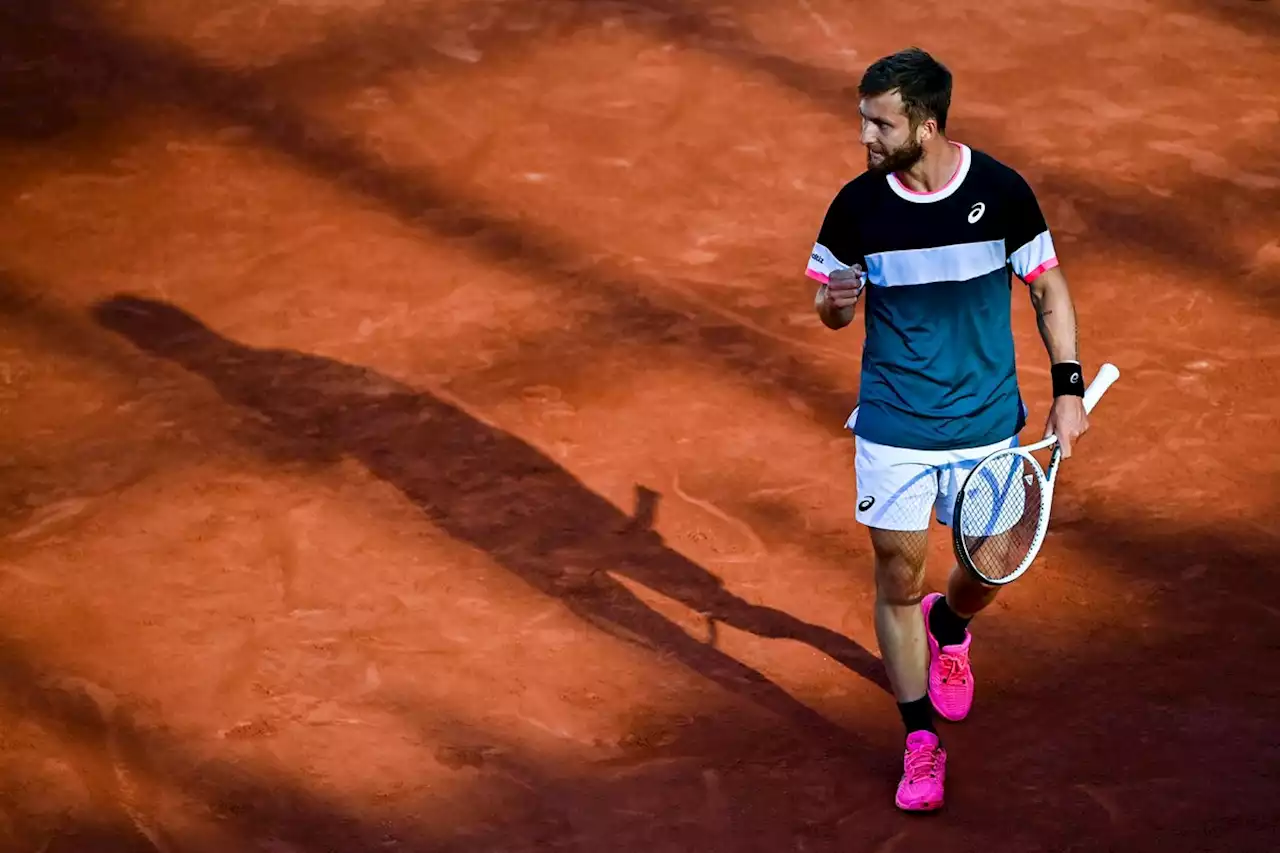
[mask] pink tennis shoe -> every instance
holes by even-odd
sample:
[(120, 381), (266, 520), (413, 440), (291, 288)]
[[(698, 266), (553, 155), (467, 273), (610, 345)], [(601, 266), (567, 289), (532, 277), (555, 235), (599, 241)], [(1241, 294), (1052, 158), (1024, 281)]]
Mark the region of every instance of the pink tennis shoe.
[(933, 732), (922, 730), (908, 734), (904, 756), (904, 773), (897, 789), (895, 801), (898, 808), (906, 811), (921, 812), (937, 810), (943, 806), (946, 762), (946, 753), (940, 744), (939, 738)]
[(928, 693), (932, 705), (939, 715), (952, 722), (962, 721), (968, 714), (974, 699), (974, 680), (969, 658), (969, 653), (972, 637), (966, 629), (963, 642), (959, 645), (941, 646), (929, 628), (930, 613), (935, 603), (944, 597), (939, 593), (931, 593), (922, 600), (921, 607), (925, 623), (929, 652)]

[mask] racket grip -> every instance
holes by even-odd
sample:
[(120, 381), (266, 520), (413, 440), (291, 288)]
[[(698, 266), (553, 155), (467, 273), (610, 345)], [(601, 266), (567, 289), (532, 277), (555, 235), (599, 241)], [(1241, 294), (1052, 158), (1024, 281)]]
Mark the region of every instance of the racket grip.
[(1086, 390), (1083, 399), (1083, 404), (1087, 414), (1091, 412), (1102, 396), (1119, 377), (1119, 370), (1114, 364), (1104, 363)]

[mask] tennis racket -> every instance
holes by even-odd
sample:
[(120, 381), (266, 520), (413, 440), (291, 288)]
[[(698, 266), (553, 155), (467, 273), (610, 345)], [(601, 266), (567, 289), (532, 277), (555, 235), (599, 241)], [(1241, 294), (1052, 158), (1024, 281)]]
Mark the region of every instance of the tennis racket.
[[(992, 585), (1007, 585), (1022, 575), (1035, 559), (1046, 537), (1054, 486), (1061, 459), (1061, 448), (1055, 435), (1030, 445), (1003, 449), (984, 457), (966, 477), (957, 496), (953, 514), (953, 541), (957, 559), (982, 582)], [(1119, 369), (1108, 363), (1103, 365), (1085, 392), (1083, 402), (1086, 413), (1090, 413), (1103, 394), (1119, 378)], [(1051, 446), (1053, 450), (1047, 472), (1032, 454)]]

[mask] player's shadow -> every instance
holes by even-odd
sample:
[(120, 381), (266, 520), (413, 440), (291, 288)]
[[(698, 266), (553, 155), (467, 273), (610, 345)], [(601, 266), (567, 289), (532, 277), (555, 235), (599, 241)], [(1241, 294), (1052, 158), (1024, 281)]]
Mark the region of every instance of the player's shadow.
[(0, 142), (12, 141), (36, 145), (48, 142), (73, 129), (77, 123), (76, 107), (64, 93), (68, 87), (49, 66), (52, 62), (40, 62), (38, 57), (31, 57), (31, 45), (12, 28), (0, 26)]
[[(575, 613), (602, 628), (672, 655), (699, 673), (813, 731), (847, 740), (848, 736), (762, 675), (714, 648), (714, 624), (721, 623), (764, 637), (793, 639), (812, 646), (888, 691), (887, 680), (879, 659), (839, 632), (809, 624), (774, 608), (751, 604), (727, 591), (716, 576), (668, 546), (649, 528), (658, 496), (640, 489), (636, 514), (630, 516), (594, 492), (539, 449), (441, 399), (364, 368), (322, 357), (286, 350), (256, 349), (224, 338), (172, 304), (120, 295), (94, 307), (96, 320), (146, 351), (175, 362), (210, 382), (227, 401), (254, 411), (270, 425), (253, 433), (253, 442), (271, 457), (325, 463), (349, 456), (401, 491), (447, 534), (480, 548), (538, 590), (563, 600)], [(610, 574), (621, 574), (696, 611), (707, 621), (709, 640), (696, 639), (645, 604)]]

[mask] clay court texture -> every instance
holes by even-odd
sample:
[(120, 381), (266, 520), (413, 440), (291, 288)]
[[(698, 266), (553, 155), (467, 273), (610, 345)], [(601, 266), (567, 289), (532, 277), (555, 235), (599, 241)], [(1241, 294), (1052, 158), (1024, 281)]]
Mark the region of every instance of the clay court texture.
[[(369, 0), (10, 0), (0, 12), (0, 413), (0, 850), (524, 853), (528, 851), (896, 851), (1272, 851), (1280, 810), (1277, 388), (1280, 364), (1280, 12), (1267, 2), (988, 2)], [(875, 647), (869, 543), (853, 519), (852, 445), (841, 424), (857, 399), (862, 325), (833, 334), (816, 319), (804, 263), (831, 195), (864, 167), (853, 88), (869, 61), (913, 43), (929, 49), (957, 75), (950, 135), (1016, 166), (1038, 191), (1078, 304), (1086, 369), (1111, 360), (1123, 371), (1059, 479), (1051, 534), (1038, 562), (974, 627), (978, 704), (966, 723), (941, 729), (951, 755), (947, 809), (925, 818), (893, 809), (903, 738)], [(1048, 365), (1023, 284), (1012, 284), (1020, 375), (1038, 439), (1049, 401)], [(928, 585), (940, 589), (951, 561), (937, 528)]]

